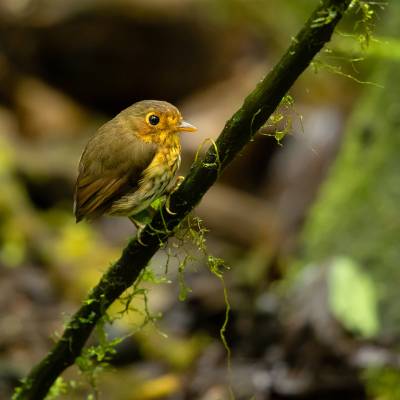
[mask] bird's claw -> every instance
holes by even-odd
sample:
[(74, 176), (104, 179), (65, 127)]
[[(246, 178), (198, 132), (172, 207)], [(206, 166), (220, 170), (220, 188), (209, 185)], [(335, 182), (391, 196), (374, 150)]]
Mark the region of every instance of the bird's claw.
[(129, 217), (129, 218), (133, 224), (134, 224), (137, 229), (137, 231), (136, 238), (139, 243), (140, 244), (145, 247), (147, 246), (141, 239), (141, 235), (145, 227), (145, 224), (141, 223), (133, 218), (134, 217)]
[(165, 207), (165, 208), (167, 212), (171, 215), (176, 215), (176, 213), (170, 210), (170, 196), (169, 194), (166, 200)]
[(184, 180), (185, 179), (184, 176), (180, 176), (182, 175), (178, 176), (175, 182), (174, 186), (170, 192), (171, 194), (175, 192), (177, 190)]
[(141, 238), (141, 235), (143, 231), (143, 228), (140, 229), (138, 229), (136, 237), (136, 239), (138, 242), (138, 243), (144, 247), (145, 247), (148, 245), (144, 243)]
[(165, 207), (166, 211), (171, 215), (176, 215), (176, 213), (170, 210), (170, 196), (177, 190), (184, 180), (185, 179), (184, 176), (178, 176), (173, 187), (170, 191), (168, 196), (167, 197)]

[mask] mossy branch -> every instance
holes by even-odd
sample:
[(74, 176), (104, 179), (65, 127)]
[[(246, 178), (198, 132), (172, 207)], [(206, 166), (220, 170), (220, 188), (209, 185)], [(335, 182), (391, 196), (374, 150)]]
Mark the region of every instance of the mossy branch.
[(125, 290), (131, 286), (156, 252), (167, 240), (174, 230), (191, 211), (217, 179), (220, 173), (250, 140), (275, 110), (283, 97), (299, 76), (307, 67), (313, 58), (330, 39), (335, 27), (349, 6), (351, 0), (323, 0), (312, 14), (287, 51), (279, 62), (248, 96), (239, 110), (229, 119), (217, 140), (208, 150), (204, 158), (194, 162), (187, 177), (178, 190), (171, 196), (170, 207), (176, 214), (172, 215), (161, 209), (142, 233), (141, 239), (146, 246), (141, 245), (136, 238), (131, 240), (118, 260), (109, 269), (90, 293), (81, 307), (70, 320), (62, 336), (45, 358), (35, 367), (14, 394), (14, 400), (27, 399), (42, 400), (58, 376), (75, 361), (98, 321), (105, 313), (108, 308)]

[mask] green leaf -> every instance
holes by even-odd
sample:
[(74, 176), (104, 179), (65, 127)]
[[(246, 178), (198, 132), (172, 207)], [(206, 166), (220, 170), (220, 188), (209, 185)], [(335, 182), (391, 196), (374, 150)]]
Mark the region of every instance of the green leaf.
[(377, 306), (377, 297), (374, 283), (371, 279), (360, 267), (354, 260), (345, 257), (341, 257), (334, 260), (330, 270), (328, 283), (329, 291), (329, 305), (334, 315), (347, 329), (365, 337), (371, 337), (376, 335), (379, 330), (379, 326)]
[(165, 201), (165, 197), (164, 199), (162, 195), (161, 197), (158, 198), (151, 203), (151, 207), (156, 210), (160, 209), (164, 203)]

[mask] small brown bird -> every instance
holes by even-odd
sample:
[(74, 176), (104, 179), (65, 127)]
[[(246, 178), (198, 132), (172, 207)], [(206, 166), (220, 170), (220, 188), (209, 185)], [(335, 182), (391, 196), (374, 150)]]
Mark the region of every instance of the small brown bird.
[(77, 222), (83, 219), (94, 219), (104, 214), (126, 216), (133, 216), (145, 210), (157, 199), (173, 190), (176, 172), (180, 164), (180, 147), (179, 132), (192, 132), (196, 130), (194, 126), (184, 121), (178, 109), (169, 103), (163, 101), (145, 100), (136, 103), (121, 112), (115, 117), (100, 127), (96, 133), (88, 142), (80, 159), (78, 176), (75, 188), (74, 205), (74, 212)]

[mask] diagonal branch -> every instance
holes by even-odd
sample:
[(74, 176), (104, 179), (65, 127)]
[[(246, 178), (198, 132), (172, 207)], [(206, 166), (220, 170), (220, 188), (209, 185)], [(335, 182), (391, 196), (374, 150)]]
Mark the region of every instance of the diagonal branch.
[(323, 0), (315, 10), (280, 61), (246, 98), (242, 106), (227, 122), (215, 145), (209, 148), (204, 158), (194, 162), (187, 177), (178, 190), (171, 196), (171, 208), (175, 215), (157, 213), (151, 222), (152, 228), (148, 225), (142, 233), (141, 239), (147, 246), (143, 246), (135, 239), (131, 240), (118, 260), (109, 269), (90, 293), (81, 307), (70, 320), (61, 338), (47, 355), (31, 372), (14, 394), (14, 400), (28, 399), (37, 400), (44, 398), (57, 377), (79, 356), (86, 341), (97, 323), (112, 303), (127, 289), (131, 286), (156, 252), (172, 233), (174, 229), (196, 205), (217, 179), (220, 173), (249, 141), (275, 110), (283, 97), (299, 76), (307, 67), (313, 58), (330, 39), (335, 27), (349, 6), (352, 0)]

